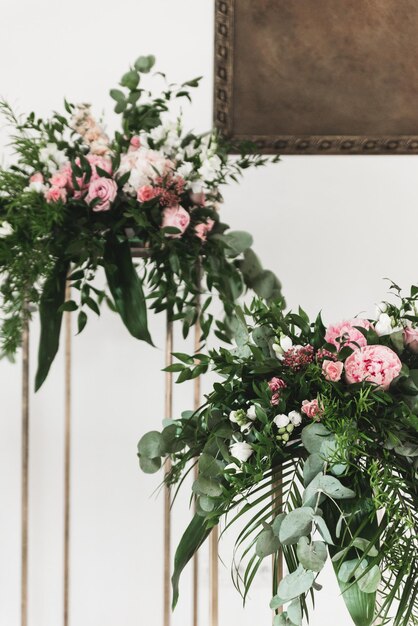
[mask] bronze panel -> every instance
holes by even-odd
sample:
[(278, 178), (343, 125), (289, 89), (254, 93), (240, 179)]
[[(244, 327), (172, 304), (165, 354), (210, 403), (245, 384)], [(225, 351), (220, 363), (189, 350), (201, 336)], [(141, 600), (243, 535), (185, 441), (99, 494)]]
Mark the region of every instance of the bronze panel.
[(256, 140), (260, 152), (298, 154), (418, 154), (418, 0), (216, 0), (214, 122), (231, 140)]

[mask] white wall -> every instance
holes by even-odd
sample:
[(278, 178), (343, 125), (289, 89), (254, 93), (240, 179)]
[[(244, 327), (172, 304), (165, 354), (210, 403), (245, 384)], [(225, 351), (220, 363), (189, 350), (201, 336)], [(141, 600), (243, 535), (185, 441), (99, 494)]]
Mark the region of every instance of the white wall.
[[(100, 320), (90, 324), (83, 335), (74, 339), (71, 626), (158, 626), (161, 622), (162, 498), (153, 494), (160, 478), (143, 476), (137, 468), (136, 443), (142, 433), (159, 426), (163, 410), (163, 316), (151, 318), (151, 327), (159, 350), (134, 342), (114, 315), (105, 312)], [(300, 303), (312, 314), (321, 308), (328, 322), (368, 310), (386, 294), (385, 276), (407, 286), (416, 278), (416, 234), (418, 226), (417, 157), (287, 157), (278, 165), (247, 174), (241, 185), (226, 189), (223, 218), (236, 229), (250, 229), (265, 265), (275, 270), (282, 279), (288, 302), (293, 307)], [(213, 0), (127, 0), (117, 3), (75, 0), (70, 3), (57, 0), (3, 0), (0, 27), (0, 93), (23, 111), (35, 110), (42, 115), (60, 107), (64, 95), (72, 101), (90, 101), (114, 123), (108, 91), (138, 54), (156, 53), (159, 67), (174, 81), (201, 75), (205, 78), (186, 119), (197, 130), (207, 129), (211, 122)], [(60, 357), (43, 389), (31, 399), (30, 626), (57, 626), (61, 624), (62, 598), (63, 363)], [(20, 365), (16, 365), (0, 362), (1, 399), (0, 436), (0, 626), (19, 625), (19, 551)], [(267, 565), (257, 582), (244, 612), (229, 579), (230, 540), (221, 546), (227, 567), (221, 566), (221, 625), (269, 624), (270, 578)], [(350, 625), (331, 575), (326, 573), (312, 626)], [(180, 604), (173, 618), (173, 626), (187, 626), (190, 622), (190, 575), (185, 574)], [(187, 522), (188, 490), (175, 507), (174, 543)], [(176, 413), (192, 406), (192, 389), (186, 384), (176, 392)], [(207, 625), (207, 557), (203, 556), (201, 626)], [(35, 320), (32, 337), (32, 376), (34, 371), (38, 326)]]

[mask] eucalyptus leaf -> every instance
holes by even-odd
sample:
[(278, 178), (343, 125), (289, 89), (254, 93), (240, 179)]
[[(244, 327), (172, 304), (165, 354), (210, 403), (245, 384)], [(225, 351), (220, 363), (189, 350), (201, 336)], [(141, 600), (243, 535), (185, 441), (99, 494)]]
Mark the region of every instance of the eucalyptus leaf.
[(278, 587), (278, 596), (286, 601), (292, 600), (305, 593), (311, 588), (315, 578), (315, 572), (305, 570), (300, 564), (295, 571), (285, 577), (280, 583)]
[(302, 626), (302, 610), (301, 605), (299, 597), (291, 602), (287, 608), (287, 616), (291, 623), (297, 626)]
[(356, 571), (355, 576), (360, 590), (365, 593), (373, 593), (377, 591), (381, 580), (381, 573), (379, 567), (375, 564), (371, 569), (362, 575)]
[(192, 488), (193, 492), (199, 495), (203, 495), (211, 497), (219, 497), (222, 493), (222, 489), (221, 485), (219, 481), (211, 478), (207, 478), (203, 476), (199, 476), (197, 480), (193, 484)]
[(226, 234), (222, 236), (223, 241), (227, 244), (228, 248), (226, 254), (230, 257), (235, 257), (241, 254), (246, 250), (252, 246), (253, 240), (252, 236), (248, 233), (244, 231), (231, 231)]
[(273, 521), (272, 526), (273, 533), (278, 537), (279, 537), (280, 531), (281, 526), (283, 521), (286, 516), (286, 513), (281, 513), (277, 515)]
[(318, 530), (326, 543), (332, 545), (333, 541), (325, 520), (320, 516), (315, 514), (314, 518), (314, 522), (316, 525)]
[(356, 495), (354, 491), (344, 486), (336, 477), (332, 476), (325, 475), (320, 478), (319, 484), (319, 489), (328, 496), (334, 499), (345, 499), (354, 498)]
[(281, 524), (279, 535), (280, 542), (284, 545), (291, 545), (297, 543), (301, 536), (305, 536), (310, 534), (314, 517), (314, 510), (310, 507), (302, 507), (294, 510), (287, 514)]
[(144, 473), (151, 474), (155, 473), (160, 470), (161, 466), (161, 457), (154, 458), (150, 458), (143, 456), (139, 456), (139, 464), (141, 469)]
[(276, 553), (280, 546), (280, 541), (273, 532), (271, 527), (262, 531), (257, 539), (256, 546), (256, 553), (260, 558), (264, 558), (272, 554)]
[(318, 474), (322, 475), (325, 464), (324, 460), (320, 453), (314, 453), (309, 455), (304, 464), (303, 470), (304, 482), (306, 488)]
[(162, 438), (161, 433), (157, 431), (150, 431), (143, 436), (138, 443), (137, 449), (139, 454), (150, 459), (154, 459), (161, 456), (161, 452)]
[(307, 449), (310, 454), (318, 453), (321, 451), (321, 447), (325, 439), (331, 436), (330, 430), (329, 432), (322, 423), (313, 423), (303, 428), (301, 435), (303, 445)]
[(325, 543), (321, 541), (312, 541), (311, 543), (307, 537), (301, 537), (298, 542), (296, 550), (298, 559), (299, 561), (305, 569), (317, 572), (321, 571), (324, 566), (327, 559), (327, 548)]
[(367, 566), (367, 562), (358, 558), (343, 562), (338, 571), (338, 577), (342, 582), (347, 583), (354, 577), (357, 571), (362, 572)]

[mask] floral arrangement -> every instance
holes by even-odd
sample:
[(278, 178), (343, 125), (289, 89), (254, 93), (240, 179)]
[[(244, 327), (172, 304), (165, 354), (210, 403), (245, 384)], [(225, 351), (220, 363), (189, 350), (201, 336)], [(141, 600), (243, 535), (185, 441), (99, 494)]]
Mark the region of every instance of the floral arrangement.
[[(375, 623), (409, 626), (418, 622), (418, 288), (414, 286), (405, 298), (398, 287), (391, 285), (398, 302), (380, 304), (375, 320), (355, 318), (325, 328), (320, 315), (311, 323), (304, 311), (284, 313), (279, 303), (267, 305), (258, 299), (245, 312), (236, 311), (242, 330), (236, 334), (236, 347), (233, 351), (222, 348), (200, 358), (200, 366), (211, 367), (222, 376), (198, 411), (184, 413), (181, 418), (166, 424), (162, 432), (147, 433), (138, 444), (139, 463), (145, 472), (157, 471), (163, 459), (171, 459), (164, 479), (168, 486), (179, 484), (195, 464), (199, 470), (192, 489), (197, 511), (177, 548), (173, 577), (174, 605), (177, 601), (180, 572), (217, 523), (224, 519), (226, 531), (238, 520), (247, 520), (237, 538), (232, 571), (234, 582), (245, 598), (263, 559), (272, 555), (276, 564), (282, 552), (289, 573), (274, 585), (271, 608), (276, 611), (274, 626), (300, 626), (310, 610), (309, 601), (321, 587), (316, 580), (327, 559), (331, 560), (348, 611), (355, 626), (369, 626)], [(194, 373), (194, 358), (180, 355), (182, 361), (174, 366), (174, 371)]]
[[(179, 85), (167, 84), (164, 74), (155, 75), (165, 83), (162, 92), (156, 97), (140, 85), (144, 77), (153, 67), (155, 59), (150, 56), (139, 58), (121, 80), (120, 88), (111, 90), (116, 112), (121, 115), (121, 129), (110, 136), (94, 117), (88, 104), (74, 105), (66, 101), (64, 114), (54, 113), (50, 119), (38, 119), (33, 112), (25, 118), (18, 118), (6, 102), (0, 102), (1, 110), (14, 129), (12, 144), (17, 157), (15, 165), (0, 170), (0, 285), (2, 320), (0, 335), (2, 355), (13, 355), (21, 342), (22, 325), (34, 306), (40, 308), (41, 332), (36, 389), (43, 383), (58, 349), (62, 311), (78, 311), (78, 332), (86, 326), (89, 309), (98, 315), (103, 300), (119, 314), (131, 334), (141, 340), (151, 342), (147, 324), (147, 298), (154, 312), (166, 311), (169, 320), (182, 320), (184, 334), (200, 318), (203, 339), (208, 335), (213, 319), (209, 309), (212, 292), (218, 293), (228, 318), (243, 288), (250, 287), (263, 297), (280, 295), (280, 284), (273, 273), (263, 269), (251, 249), (252, 239), (248, 233), (229, 231), (219, 218), (220, 187), (231, 180), (235, 181), (246, 167), (266, 164), (266, 159), (251, 153), (251, 146), (231, 146), (214, 132), (200, 135), (184, 130), (181, 115), (173, 121), (167, 118), (172, 104), (190, 98), (190, 90), (198, 86), (200, 78)], [(110, 294), (93, 286), (98, 268), (104, 269)], [(139, 250), (142, 258), (137, 272), (132, 260), (132, 248)], [(65, 300), (67, 280), (77, 295), (77, 299)], [(222, 323), (217, 333), (227, 336), (231, 327)], [(228, 156), (233, 147), (238, 156)], [(199, 307), (198, 298), (201, 292), (204, 296)], [(144, 283), (149, 293), (144, 296)]]

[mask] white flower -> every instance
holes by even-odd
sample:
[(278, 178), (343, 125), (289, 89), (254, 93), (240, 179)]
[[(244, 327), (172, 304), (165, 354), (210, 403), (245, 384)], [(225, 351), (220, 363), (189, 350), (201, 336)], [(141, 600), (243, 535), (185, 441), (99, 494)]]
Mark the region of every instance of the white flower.
[(149, 133), (149, 135), (153, 141), (157, 143), (165, 139), (167, 132), (166, 128), (162, 125), (161, 125), (152, 129)]
[(375, 325), (375, 330), (378, 336), (383, 336), (391, 334), (393, 332), (392, 321), (391, 317), (386, 313), (381, 313), (377, 322)]
[(249, 419), (253, 421), (257, 418), (256, 411), (256, 407), (257, 406), (253, 405), (249, 407), (246, 413), (246, 415)]
[(199, 174), (201, 178), (208, 182), (212, 182), (218, 177), (222, 164), (222, 162), (218, 155), (214, 155), (205, 160), (199, 170)]
[(289, 413), (289, 416), (288, 416), (291, 422), (294, 426), (299, 426), (302, 422), (302, 418), (301, 414), (297, 411), (294, 410)]
[(288, 336), (282, 335), (279, 340), (279, 342), (272, 345), (272, 348), (275, 353), (276, 357), (282, 361), (284, 353), (291, 349), (293, 345), (292, 339)]
[(246, 462), (250, 458), (254, 451), (251, 445), (245, 442), (236, 442), (230, 446), (229, 450), (232, 456), (236, 459), (241, 463)]
[(388, 312), (387, 311), (388, 307), (386, 302), (382, 302), (377, 305), (376, 306), (376, 317), (379, 317), (380, 315), (380, 314)]
[(290, 417), (284, 414), (280, 414), (275, 417), (273, 421), (278, 428), (286, 428), (290, 422)]
[(190, 162), (184, 162), (181, 166), (177, 168), (177, 174), (182, 177), (186, 179), (192, 172), (193, 170), (193, 164)]
[(12, 227), (9, 222), (5, 221), (1, 223), (0, 230), (0, 238), (6, 237), (10, 235), (14, 232)]
[(201, 180), (197, 180), (199, 181), (193, 181), (190, 186), (193, 194), (199, 194), (203, 192), (205, 186), (203, 181)]
[(230, 412), (229, 419), (232, 423), (236, 423), (240, 428), (241, 432), (248, 432), (251, 427), (251, 422), (248, 418), (244, 410), (240, 409), (236, 410)]
[(30, 182), (30, 183), (24, 190), (25, 192), (30, 191), (34, 191), (38, 193), (43, 193), (46, 189), (46, 187), (42, 182), (38, 181), (33, 181), (35, 182)]
[(52, 173), (54, 172), (66, 163), (68, 160), (64, 152), (59, 150), (56, 145), (57, 144), (49, 143), (39, 151), (39, 155), (40, 161), (47, 165)]

